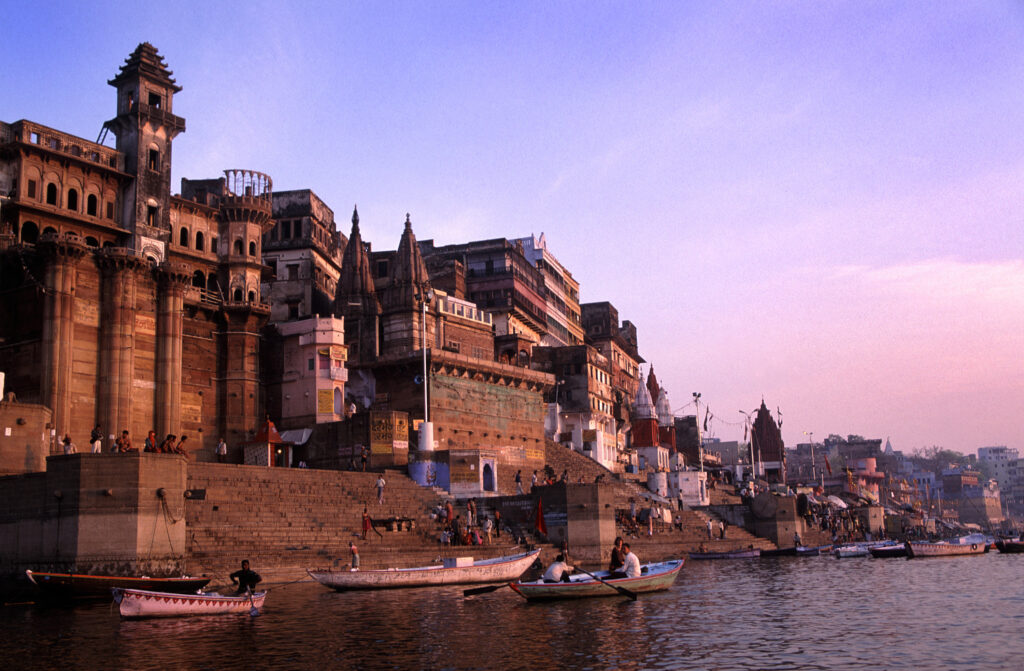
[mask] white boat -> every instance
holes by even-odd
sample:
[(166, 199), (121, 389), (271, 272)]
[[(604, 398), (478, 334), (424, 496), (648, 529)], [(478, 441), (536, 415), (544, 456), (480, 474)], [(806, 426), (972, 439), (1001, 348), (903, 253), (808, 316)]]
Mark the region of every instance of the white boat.
[(840, 558), (865, 557), (869, 555), (869, 550), (867, 546), (854, 544), (836, 547), (832, 550), (835, 557)]
[(951, 556), (962, 556), (979, 555), (987, 552), (987, 544), (981, 543), (966, 544), (945, 542), (916, 542), (909, 541), (905, 543), (908, 558), (940, 557)]
[(496, 558), (475, 560), (471, 557), (447, 558), (442, 564), (411, 568), (393, 568), (373, 570), (306, 570), (312, 578), (324, 585), (339, 591), (349, 590), (433, 586), (495, 582), (506, 582), (518, 578), (530, 567), (540, 554), (540, 548), (524, 553)]
[(112, 588), (114, 601), (119, 604), (120, 615), (127, 618), (208, 615), (258, 612), (263, 605), (267, 592), (263, 591), (237, 596), (226, 596), (214, 593), (185, 594), (121, 588)]

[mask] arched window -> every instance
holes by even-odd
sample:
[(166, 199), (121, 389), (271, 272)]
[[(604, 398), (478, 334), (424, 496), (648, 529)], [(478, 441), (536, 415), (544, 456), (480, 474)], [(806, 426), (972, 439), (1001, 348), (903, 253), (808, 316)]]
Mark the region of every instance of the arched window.
[(183, 227), (180, 229), (179, 244), (184, 247), (189, 247), (189, 232), (187, 228)]
[(204, 251), (204, 236), (201, 231), (197, 231), (195, 239), (195, 247), (197, 251)]
[(342, 402), (343, 402), (341, 390), (335, 386), (334, 390), (333, 401), (333, 410), (335, 414), (339, 415), (343, 413), (343, 409)]
[(87, 215), (92, 216), (97, 216), (98, 212), (98, 201), (97, 196), (93, 194), (89, 194), (87, 198)]
[(46, 192), (46, 203), (50, 205), (57, 205), (58, 192), (55, 184), (51, 183), (47, 185)]
[(241, 288), (236, 288), (233, 293), (233, 300), (236, 302), (241, 302), (243, 295)]
[(58, 231), (53, 227), (49, 226), (45, 228), (44, 229), (42, 233), (43, 235), (50, 234), (57, 234)]
[(256, 295), (254, 291), (249, 291), (248, 294), (248, 301), (251, 303), (256, 301)]
[(495, 491), (495, 478), (493, 469), (490, 463), (485, 463), (483, 467), (483, 487), (484, 491)]
[(99, 247), (99, 243), (97, 239), (93, 237), (86, 237), (85, 241), (87, 246), (94, 247)]
[(205, 288), (206, 282), (205, 277), (202, 271), (196, 270), (193, 276), (192, 285), (195, 287), (201, 288)]
[(78, 191), (73, 188), (68, 190), (67, 199), (67, 208), (74, 211), (78, 211)]
[(257, 247), (255, 241), (253, 241), (249, 243), (249, 255), (255, 257), (257, 253)]
[(218, 291), (219, 287), (215, 273), (211, 273), (207, 279), (207, 290), (212, 291)]
[(234, 248), (234, 254), (239, 255), (243, 254), (243, 243), (241, 239), (237, 239), (234, 243), (233, 250)]
[(38, 241), (39, 231), (37, 224), (30, 221), (28, 221), (23, 224), (21, 231), (21, 242), (30, 244), (34, 244)]

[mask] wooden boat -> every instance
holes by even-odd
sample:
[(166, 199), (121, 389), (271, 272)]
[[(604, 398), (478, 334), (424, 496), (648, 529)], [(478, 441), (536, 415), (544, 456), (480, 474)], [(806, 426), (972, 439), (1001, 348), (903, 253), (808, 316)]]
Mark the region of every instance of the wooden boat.
[(626, 590), (635, 594), (666, 590), (672, 585), (684, 564), (684, 559), (641, 565), (641, 575), (634, 578), (619, 578), (609, 579), (609, 571), (594, 572), (593, 576), (599, 577), (604, 583), (585, 573), (579, 573), (571, 576), (569, 582), (545, 582), (541, 580), (528, 582), (516, 581), (509, 584), (512, 589), (529, 601), (616, 596), (621, 594), (616, 587)]
[(212, 615), (239, 613), (258, 613), (266, 598), (266, 591), (234, 596), (226, 596), (214, 593), (183, 594), (134, 589), (112, 588), (114, 601), (119, 605), (120, 614), (125, 618)]
[(737, 550), (726, 552), (706, 552), (688, 553), (689, 558), (695, 560), (730, 559), (747, 559), (761, 557), (761, 549), (747, 549), (745, 550)]
[(525, 553), (489, 559), (474, 560), (470, 557), (444, 559), (443, 564), (412, 568), (392, 568), (376, 570), (306, 570), (312, 578), (324, 585), (339, 591), (365, 589), (376, 589), (433, 586), (495, 582), (505, 582), (519, 578), (539, 556), (540, 548)]
[[(796, 550), (797, 556), (808, 557), (815, 557), (820, 555), (821, 549), (820, 547), (812, 547), (798, 546)], [(826, 552), (830, 547), (831, 546), (826, 546)]]
[(877, 558), (888, 558), (907, 557), (907, 552), (905, 546), (900, 544), (894, 544), (882, 546), (870, 547), (869, 551), (872, 557)]
[(48, 598), (81, 600), (86, 599), (108, 599), (112, 588), (141, 589), (177, 593), (194, 593), (206, 585), (211, 579), (186, 576), (166, 578), (136, 577), (42, 572), (27, 570), (26, 575)]
[(767, 557), (786, 556), (799, 556), (803, 557), (818, 556), (820, 551), (817, 547), (796, 546), (794, 547), (782, 548), (766, 550), (762, 549), (759, 556), (763, 558)]
[(920, 542), (906, 541), (905, 546), (908, 558), (959, 556), (979, 555), (985, 553), (988, 545), (982, 543), (965, 544), (944, 542)]
[(1018, 540), (1001, 539), (1001, 540), (996, 541), (995, 545), (997, 550), (1002, 553), (1024, 553), (1024, 541)]
[(836, 558), (842, 558), (865, 557), (869, 555), (869, 550), (866, 546), (860, 545), (846, 545), (834, 548), (832, 552)]

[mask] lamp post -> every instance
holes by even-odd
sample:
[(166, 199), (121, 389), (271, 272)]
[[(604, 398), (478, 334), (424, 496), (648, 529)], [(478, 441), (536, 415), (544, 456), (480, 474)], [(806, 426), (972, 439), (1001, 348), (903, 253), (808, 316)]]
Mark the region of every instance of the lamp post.
[(692, 394), (696, 408), (696, 419), (698, 450), (698, 454), (700, 471), (704, 472), (703, 459), (703, 449), (701, 435), (701, 430), (699, 412), (699, 401), (701, 397), (701, 393), (697, 392), (693, 392)]
[(421, 302), (422, 308), (422, 314), (421, 325), (422, 331), (421, 346), (423, 358), (423, 386), (424, 408), (424, 422), (429, 424), (428, 384), (427, 353), (426, 324), (427, 312), (428, 305), (432, 302), (433, 296), (433, 292), (429, 290), (422, 296)]

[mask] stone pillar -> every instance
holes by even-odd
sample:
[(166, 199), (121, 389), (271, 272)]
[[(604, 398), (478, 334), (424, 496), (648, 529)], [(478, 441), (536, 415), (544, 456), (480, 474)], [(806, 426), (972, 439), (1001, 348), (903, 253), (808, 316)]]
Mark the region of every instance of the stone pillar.
[(181, 410), (183, 314), (184, 292), (190, 281), (188, 265), (177, 262), (166, 262), (160, 266), (158, 276), (159, 283), (157, 328), (156, 397), (155, 427), (158, 435), (174, 434), (180, 435)]
[[(104, 249), (97, 259), (102, 272), (101, 295), (101, 317), (99, 395), (99, 421), (112, 435), (119, 436), (122, 430), (130, 429), (134, 372), (135, 322), (136, 293), (139, 276), (149, 265), (128, 249)], [(144, 436), (132, 436), (134, 446), (141, 449)]]
[(66, 236), (48, 235), (39, 243), (39, 248), (45, 259), (44, 285), (45, 289), (43, 311), (41, 397), (44, 404), (53, 411), (52, 426), (58, 433), (58, 440), (66, 432), (71, 432), (74, 427), (70, 427), (72, 361), (73, 355), (74, 331), (73, 316), (77, 278), (77, 266), (88, 250), (77, 235)]

